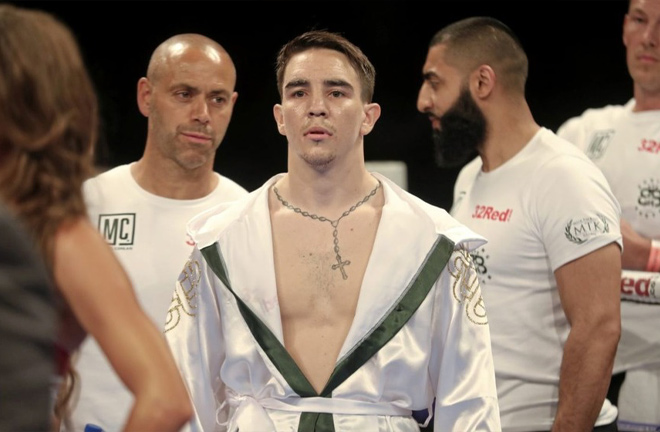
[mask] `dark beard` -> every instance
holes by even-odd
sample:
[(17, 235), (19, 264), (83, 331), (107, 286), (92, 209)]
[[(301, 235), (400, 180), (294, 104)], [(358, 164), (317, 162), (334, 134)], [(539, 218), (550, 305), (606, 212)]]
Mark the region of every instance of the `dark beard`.
[(487, 126), (485, 117), (470, 94), (469, 90), (465, 88), (461, 92), (458, 98), (449, 110), (440, 118), (441, 129), (433, 129), (433, 138), (435, 149), (436, 163), (442, 168), (454, 168), (462, 166), (477, 155), (477, 151), (482, 145), (485, 139)]

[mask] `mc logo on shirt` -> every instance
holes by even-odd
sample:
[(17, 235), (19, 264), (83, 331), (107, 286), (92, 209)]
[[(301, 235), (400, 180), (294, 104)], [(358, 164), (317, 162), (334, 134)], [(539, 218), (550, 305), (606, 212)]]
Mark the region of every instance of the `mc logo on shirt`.
[(109, 245), (114, 246), (132, 246), (134, 242), (136, 213), (120, 213), (118, 214), (100, 214), (99, 217), (98, 228), (101, 233)]
[(586, 153), (589, 158), (593, 160), (599, 159), (606, 151), (611, 139), (616, 131), (612, 130), (601, 130), (594, 133), (589, 144), (587, 148)]

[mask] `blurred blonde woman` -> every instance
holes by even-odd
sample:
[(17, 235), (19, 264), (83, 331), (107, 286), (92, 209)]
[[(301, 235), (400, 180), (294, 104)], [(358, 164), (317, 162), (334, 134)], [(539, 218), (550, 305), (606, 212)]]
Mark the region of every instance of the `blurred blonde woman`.
[[(0, 196), (18, 218), (27, 226), (44, 258), (59, 301), (59, 321), (56, 351), (59, 379), (71, 374), (69, 358), (88, 334), (96, 339), (118, 374), (135, 397), (130, 415), (123, 430), (148, 431), (178, 431), (193, 413), (186, 389), (161, 333), (141, 309), (129, 280), (108, 245), (88, 219), (81, 189), (82, 182), (93, 172), (93, 153), (98, 121), (97, 99), (76, 41), (68, 27), (47, 12), (4, 4), (0, 8)], [(66, 419), (66, 400), (71, 391), (69, 384), (57, 408), (57, 416)]]

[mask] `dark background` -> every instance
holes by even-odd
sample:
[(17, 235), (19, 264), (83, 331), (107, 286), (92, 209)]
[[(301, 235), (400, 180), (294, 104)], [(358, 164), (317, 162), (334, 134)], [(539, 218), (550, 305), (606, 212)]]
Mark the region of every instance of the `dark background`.
[(565, 119), (593, 106), (626, 102), (632, 95), (632, 85), (625, 66), (625, 51), (621, 40), (623, 18), (627, 8), (627, 0), (447, 1), (233, 1), (21, 1), (14, 4), (50, 11), (71, 27), (77, 37), (100, 97), (102, 121), (100, 163), (111, 166), (139, 159), (143, 151), (146, 134), (146, 121), (136, 107), (136, 82), (144, 74), (151, 52), (160, 42), (177, 33), (188, 32), (202, 33), (220, 42), (232, 56), (238, 71), (237, 91), (239, 95), (230, 126), (216, 157), (215, 169), (252, 191), (274, 174), (286, 171), (286, 141), (277, 131), (272, 114), (272, 106), (279, 101), (273, 66), (279, 47), (298, 34), (313, 28), (340, 32), (357, 45), (369, 56), (377, 71), (375, 99), (382, 107), (382, 115), (374, 130), (365, 140), (366, 160), (402, 160), (408, 167), (408, 190), (429, 202), (447, 208), (451, 203), (453, 183), (459, 170), (440, 169), (435, 165), (428, 119), (416, 110), (416, 99), (429, 40), (443, 25), (469, 16), (488, 15), (502, 20), (519, 36), (530, 60), (527, 98), (538, 123), (555, 131)]

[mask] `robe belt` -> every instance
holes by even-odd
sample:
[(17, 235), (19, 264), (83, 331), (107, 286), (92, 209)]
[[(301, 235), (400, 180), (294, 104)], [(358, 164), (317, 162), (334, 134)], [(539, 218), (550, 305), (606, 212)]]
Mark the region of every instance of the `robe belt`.
[(384, 402), (371, 402), (359, 401), (337, 398), (310, 397), (285, 399), (265, 398), (257, 399), (248, 395), (228, 395), (227, 402), (236, 409), (227, 426), (228, 432), (239, 430), (241, 432), (254, 432), (275, 431), (275, 427), (265, 408), (276, 410), (299, 413), (307, 412), (354, 415), (412, 416), (412, 411)]

